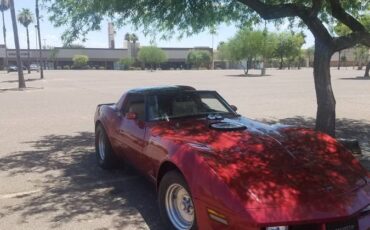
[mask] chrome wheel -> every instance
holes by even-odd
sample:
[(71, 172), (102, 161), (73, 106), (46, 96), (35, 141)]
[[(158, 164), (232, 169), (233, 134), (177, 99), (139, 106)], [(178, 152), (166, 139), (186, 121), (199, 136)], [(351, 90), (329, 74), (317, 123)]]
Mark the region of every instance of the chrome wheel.
[(173, 184), (168, 187), (165, 196), (165, 205), (168, 216), (173, 225), (177, 229), (182, 230), (186, 230), (190, 229), (193, 225), (194, 221), (194, 208), (193, 203), (191, 197), (187, 191), (184, 187), (178, 184)]
[(105, 145), (104, 136), (103, 132), (100, 132), (98, 144), (99, 150), (99, 155), (102, 161), (103, 160), (105, 159), (105, 148), (106, 150)]

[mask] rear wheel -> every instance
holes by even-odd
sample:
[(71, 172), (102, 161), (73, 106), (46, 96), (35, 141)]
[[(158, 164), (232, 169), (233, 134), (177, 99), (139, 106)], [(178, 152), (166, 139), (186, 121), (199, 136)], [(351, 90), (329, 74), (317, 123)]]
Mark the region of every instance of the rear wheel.
[(174, 171), (170, 171), (170, 172), (166, 174), (161, 181), (159, 187), (158, 198), (161, 216), (164, 223), (168, 229), (188, 230), (192, 230), (197, 229), (195, 214), (195, 208), (192, 197), (189, 190), (187, 185), (182, 175), (178, 172)]
[(96, 156), (98, 164), (101, 168), (106, 169), (111, 169), (115, 167), (117, 163), (117, 161), (116, 156), (115, 156), (108, 138), (106, 133), (104, 129), (101, 125), (98, 125), (95, 132), (95, 142)]

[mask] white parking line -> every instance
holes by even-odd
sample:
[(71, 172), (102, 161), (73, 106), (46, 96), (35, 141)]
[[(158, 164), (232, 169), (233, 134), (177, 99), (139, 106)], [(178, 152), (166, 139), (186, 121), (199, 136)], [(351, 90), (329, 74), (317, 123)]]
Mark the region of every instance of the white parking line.
[[(77, 187), (79, 188), (83, 188), (100, 185), (104, 185), (117, 182), (120, 182), (132, 180), (139, 178), (139, 176), (130, 176), (132, 177), (120, 178), (113, 179), (107, 180), (101, 180), (90, 183), (83, 184), (80, 186)], [(46, 192), (49, 190), (47, 189), (37, 189), (28, 191), (21, 192), (4, 194), (0, 195), (0, 199), (8, 199), (15, 198), (19, 197), (26, 196), (37, 193)], [(69, 188), (69, 186), (61, 186), (63, 187), (59, 187), (58, 189), (62, 188), (67, 189), (65, 188)]]

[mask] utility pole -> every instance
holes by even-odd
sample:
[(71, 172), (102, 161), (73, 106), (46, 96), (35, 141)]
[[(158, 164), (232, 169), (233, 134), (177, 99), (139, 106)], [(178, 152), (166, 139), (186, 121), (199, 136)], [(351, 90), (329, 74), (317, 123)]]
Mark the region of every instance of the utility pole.
[(40, 29), (40, 25), (39, 18), (40, 20), (39, 11), (39, 2), (40, 1), (36, 0), (36, 12), (37, 28), (38, 37), (39, 49), (39, 62), (40, 74), (40, 78), (43, 79), (44, 79), (43, 68), (41, 61), (42, 63), (42, 51), (41, 42)]

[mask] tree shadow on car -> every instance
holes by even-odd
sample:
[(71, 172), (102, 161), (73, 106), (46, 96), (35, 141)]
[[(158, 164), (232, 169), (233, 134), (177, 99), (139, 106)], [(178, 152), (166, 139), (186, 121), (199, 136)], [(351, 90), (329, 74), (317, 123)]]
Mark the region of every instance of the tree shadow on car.
[[(367, 170), (370, 171), (370, 122), (363, 120), (359, 120), (342, 118), (336, 120), (336, 138), (354, 139), (358, 140), (360, 144), (363, 154), (360, 156), (356, 156)], [(296, 116), (296, 117), (287, 118), (274, 120), (262, 120), (263, 122), (272, 123), (277, 123), (314, 128), (315, 126), (315, 119), (311, 117)]]
[(21, 222), (28, 222), (38, 217), (47, 218), (49, 228), (59, 228), (68, 223), (93, 220), (107, 217), (114, 218), (110, 226), (105, 226), (110, 229), (120, 229), (130, 226), (137, 226), (141, 228), (160, 229), (159, 215), (156, 203), (156, 195), (154, 186), (147, 181), (130, 167), (119, 168), (112, 171), (105, 171), (99, 168), (95, 162), (94, 143), (94, 134), (89, 132), (82, 132), (75, 135), (47, 135), (36, 141), (27, 142), (32, 146), (31, 150), (13, 153), (0, 158), (0, 171), (6, 172), (8, 176), (25, 175), (32, 181), (32, 175), (37, 173), (39, 181), (41, 176), (43, 182), (38, 181), (32, 182), (37, 185), (40, 192), (19, 197), (23, 202), (6, 207), (7, 212), (3, 215), (18, 213), (22, 218)]

